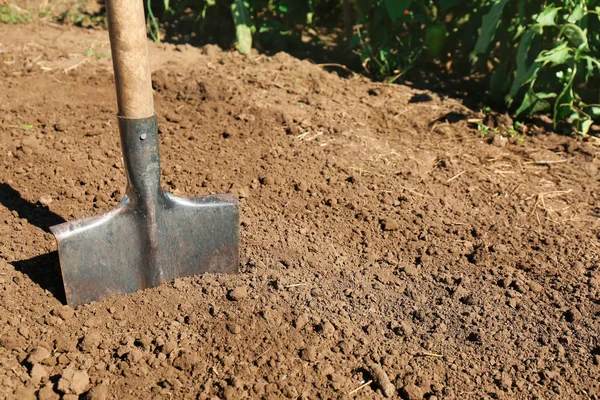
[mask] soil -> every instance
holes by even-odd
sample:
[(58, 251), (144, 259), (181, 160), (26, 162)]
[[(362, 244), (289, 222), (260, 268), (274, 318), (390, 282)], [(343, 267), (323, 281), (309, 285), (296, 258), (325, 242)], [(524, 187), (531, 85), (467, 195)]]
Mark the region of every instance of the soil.
[(73, 309), (65, 305), (55, 242), (47, 227), (63, 221), (104, 213), (116, 206), (125, 189), (116, 122), (116, 103), (107, 32), (43, 23), (20, 25), (0, 26), (0, 398), (130, 399), (139, 398), (257, 399), (402, 398), (406, 399), (533, 398), (545, 399), (600, 398), (599, 140), (582, 140), (532, 128), (520, 140), (482, 135), (467, 121), (478, 116), (457, 100), (399, 85), (375, 83), (358, 76), (344, 78), (286, 54), (242, 56), (210, 45), (203, 48), (150, 43), (156, 106), (159, 117), (163, 186), (173, 193), (189, 197), (229, 191), (240, 197), (241, 212), (240, 275), (188, 277), (127, 296), (116, 297)]

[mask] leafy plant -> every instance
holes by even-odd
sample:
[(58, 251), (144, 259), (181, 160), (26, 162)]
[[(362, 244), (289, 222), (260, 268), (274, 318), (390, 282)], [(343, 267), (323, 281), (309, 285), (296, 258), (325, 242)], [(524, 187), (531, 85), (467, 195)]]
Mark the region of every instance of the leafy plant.
[(21, 9), (14, 5), (2, 5), (0, 8), (0, 21), (4, 23), (22, 23), (30, 21), (32, 18), (32, 12)]
[(491, 68), (497, 72), (490, 78), (490, 90), (492, 98), (503, 99), (507, 105), (516, 107), (516, 116), (551, 111), (555, 125), (565, 119), (581, 134), (587, 134), (594, 118), (600, 117), (600, 108), (598, 104), (598, 90), (589, 88), (597, 86), (600, 69), (600, 63), (596, 57), (599, 43), (597, 30), (599, 26), (598, 14), (600, 7), (589, 8), (594, 1), (570, 1), (534, 2), (499, 0), (493, 4), (486, 15), (477, 43), (470, 57), (476, 65), (481, 60), (499, 59)]
[[(578, 133), (587, 134), (594, 119), (600, 119), (600, 63), (598, 57), (600, 46), (600, 0), (477, 0), (471, 1), (451, 0), (229, 0), (147, 0), (150, 31), (155, 39), (160, 39), (156, 16), (174, 19), (179, 18), (195, 25), (200, 35), (209, 31), (207, 24), (218, 32), (218, 38), (222, 39), (224, 26), (236, 41), (239, 52), (248, 53), (252, 46), (263, 48), (270, 46), (277, 48), (282, 42), (300, 42), (300, 34), (307, 31), (307, 27), (326, 21), (341, 25), (340, 15), (344, 16), (344, 28), (353, 28), (353, 35), (347, 46), (358, 55), (367, 74), (375, 78), (390, 81), (401, 81), (409, 72), (426, 70), (460, 78), (469, 76), (488, 87), (488, 102), (497, 107), (507, 107), (520, 117), (543, 112), (551, 113), (555, 124), (566, 120)], [(311, 33), (315, 45), (320, 45), (317, 35)]]

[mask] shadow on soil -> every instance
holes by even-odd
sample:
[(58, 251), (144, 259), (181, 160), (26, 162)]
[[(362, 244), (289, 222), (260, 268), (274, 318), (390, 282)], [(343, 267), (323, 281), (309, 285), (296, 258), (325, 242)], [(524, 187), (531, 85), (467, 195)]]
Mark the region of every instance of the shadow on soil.
[(49, 210), (48, 208), (38, 203), (33, 203), (23, 198), (19, 192), (6, 183), (0, 183), (0, 203), (10, 210), (18, 213), (19, 218), (24, 218), (31, 224), (41, 229), (45, 232), (50, 232), (49, 227), (58, 224), (66, 222), (65, 219)]
[[(60, 264), (57, 250), (49, 253), (40, 255), (26, 260), (16, 261), (11, 263), (16, 270), (25, 274), (42, 288), (49, 291), (56, 298), (64, 304), (66, 304), (66, 300), (60, 267)], [(12, 211), (17, 212), (19, 218), (24, 218), (31, 224), (41, 229), (45, 232), (50, 232), (49, 227), (58, 224), (65, 222), (65, 219), (49, 210), (48, 208), (39, 204), (34, 204), (23, 198), (19, 192), (6, 183), (0, 183), (0, 204)]]
[(26, 260), (17, 261), (11, 263), (17, 270), (25, 274), (43, 289), (48, 290), (57, 300), (66, 305), (66, 299), (61, 272), (59, 259), (57, 250), (49, 253), (40, 255)]

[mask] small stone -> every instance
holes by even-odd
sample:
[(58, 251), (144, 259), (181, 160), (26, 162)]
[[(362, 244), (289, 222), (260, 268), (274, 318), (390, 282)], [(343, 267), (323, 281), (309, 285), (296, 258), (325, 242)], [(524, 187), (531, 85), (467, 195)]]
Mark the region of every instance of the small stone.
[(81, 350), (88, 353), (97, 350), (99, 346), (102, 341), (102, 335), (98, 332), (94, 331), (86, 334), (83, 338), (79, 346)]
[(328, 337), (332, 337), (335, 333), (336, 330), (334, 326), (331, 322), (327, 321), (322, 325), (322, 332), (324, 336)]
[(400, 395), (403, 399), (408, 400), (421, 400), (425, 397), (421, 388), (413, 384), (409, 384), (404, 386), (400, 389)]
[(102, 384), (92, 388), (86, 395), (86, 400), (106, 400), (108, 397), (108, 388), (106, 385)]
[(268, 186), (273, 185), (275, 184), (275, 180), (273, 176), (269, 175), (268, 175), (260, 179), (260, 180), (263, 185)]
[(544, 287), (542, 285), (535, 281), (532, 281), (528, 283), (531, 290), (532, 291), (535, 293), (541, 293), (544, 289)]
[(453, 299), (459, 300), (468, 296), (470, 292), (461, 285), (459, 285), (455, 290), (452, 295)]
[(60, 336), (56, 339), (55, 340), (54, 347), (57, 352), (65, 353), (68, 352), (73, 352), (77, 350), (77, 341), (68, 337)]
[(38, 384), (42, 382), (45, 382), (49, 377), (49, 373), (44, 366), (43, 366), (39, 364), (34, 364), (30, 372), (30, 377), (32, 382), (37, 385)]
[(381, 225), (383, 230), (386, 231), (396, 231), (400, 229), (400, 224), (396, 221), (392, 219), (388, 218), (381, 221)]
[(228, 331), (234, 334), (238, 334), (241, 332), (241, 328), (239, 325), (235, 324), (227, 324), (227, 327)]
[(374, 382), (380, 387), (384, 396), (388, 398), (393, 396), (396, 391), (395, 386), (391, 383), (389, 378), (387, 374), (380, 365), (374, 363), (371, 367), (371, 371), (373, 378)]
[(295, 190), (298, 191), (304, 192), (308, 190), (309, 189), (309, 185), (305, 182), (300, 182), (295, 185)]
[(240, 198), (248, 198), (250, 194), (250, 191), (248, 187), (244, 186), (240, 186), (236, 185), (230, 189), (230, 192), (234, 195)]
[(38, 199), (40, 200), (38, 200), (40, 204), (46, 206), (50, 205), (53, 202), (53, 198), (50, 196), (43, 196)]
[(232, 386), (228, 386), (224, 389), (223, 393), (224, 399), (227, 400), (234, 400), (238, 398), (237, 392), (236, 392), (235, 388), (231, 387)]
[(248, 297), (248, 291), (246, 287), (244, 286), (239, 286), (229, 291), (228, 296), (230, 300), (235, 301), (239, 301), (244, 299)]
[(199, 359), (197, 355), (192, 353), (184, 353), (176, 358), (173, 362), (173, 366), (178, 369), (183, 371), (190, 372), (193, 370), (194, 366), (198, 363)]
[(53, 389), (53, 384), (50, 382), (47, 384), (42, 388), (38, 391), (38, 400), (59, 400), (60, 398), (59, 394), (55, 393)]
[(33, 349), (29, 355), (27, 359), (28, 363), (35, 364), (40, 363), (47, 358), (51, 356), (51, 354), (49, 350), (45, 348), (40, 346)]
[(317, 357), (317, 351), (315, 347), (313, 346), (308, 346), (308, 347), (302, 350), (300, 356), (302, 360), (310, 362), (315, 361)]
[(54, 124), (54, 130), (58, 132), (64, 132), (66, 129), (66, 125), (64, 123), (60, 122)]
[(187, 283), (182, 279), (176, 279), (173, 284), (173, 287), (178, 290), (182, 290), (187, 287)]
[(176, 123), (180, 123), (182, 121), (182, 117), (179, 115), (173, 112), (168, 112), (165, 116), (166, 120), (170, 122)]
[(418, 268), (411, 264), (409, 264), (404, 267), (404, 271), (407, 275), (412, 276), (416, 276), (420, 273), (419, 272)]
[(65, 368), (62, 373), (61, 377), (58, 382), (57, 389), (63, 393), (68, 394), (72, 394), (79, 395), (85, 392), (90, 382), (87, 372), (83, 371), (76, 371), (70, 368)]
[(294, 322), (294, 327), (299, 330), (300, 330), (305, 327), (309, 320), (309, 318), (307, 314), (306, 313), (302, 313), (302, 314), (298, 316)]
[(500, 147), (505, 147), (508, 141), (508, 138), (499, 134), (495, 134), (491, 139), (490, 143), (495, 146)]
[(135, 348), (128, 353), (126, 357), (127, 361), (132, 365), (134, 365), (140, 362), (144, 357), (144, 353), (140, 350), (136, 348)]

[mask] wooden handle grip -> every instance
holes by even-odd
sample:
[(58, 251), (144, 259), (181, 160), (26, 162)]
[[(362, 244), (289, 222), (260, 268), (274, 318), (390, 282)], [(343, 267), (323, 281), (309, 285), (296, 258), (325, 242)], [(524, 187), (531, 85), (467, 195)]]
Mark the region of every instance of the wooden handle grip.
[(148, 54), (146, 24), (142, 0), (107, 0), (106, 4), (111, 47), (119, 113), (120, 117), (134, 119), (151, 117), (154, 113), (152, 86)]

